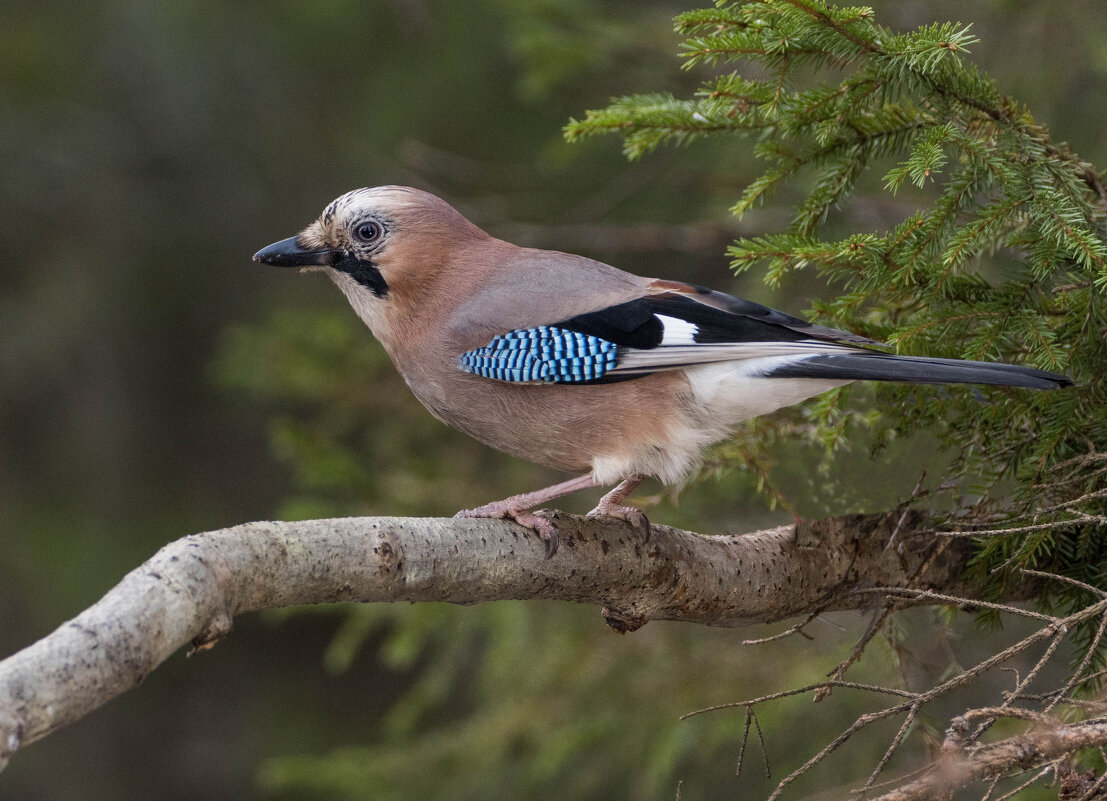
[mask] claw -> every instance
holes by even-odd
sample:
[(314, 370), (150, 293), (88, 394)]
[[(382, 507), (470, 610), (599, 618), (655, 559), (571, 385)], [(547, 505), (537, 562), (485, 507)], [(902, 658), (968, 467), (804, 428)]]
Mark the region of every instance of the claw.
[(549, 559), (556, 553), (559, 547), (559, 538), (556, 526), (547, 519), (525, 509), (511, 508), (500, 503), (492, 503), (487, 505), (468, 510), (462, 510), (456, 513), (454, 517), (475, 518), (509, 519), (535, 532), (543, 539), (545, 546), (545, 558)]
[(612, 517), (626, 521), (638, 529), (645, 541), (649, 541), (651, 529), (647, 516), (638, 508), (629, 506), (610, 504), (605, 504), (601, 501), (599, 505), (588, 513), (589, 517), (605, 516)]
[(545, 542), (545, 558), (549, 559), (556, 553), (559, 547), (559, 536), (556, 526), (547, 519), (531, 512), (521, 510), (508, 516), (519, 524), (536, 531)]
[(639, 508), (623, 505), (622, 501), (640, 484), (644, 477), (637, 475), (633, 475), (623, 481), (615, 488), (602, 497), (596, 507), (588, 513), (588, 517), (603, 516), (609, 516), (624, 520), (638, 529), (647, 543), (650, 537), (650, 524), (644, 513)]

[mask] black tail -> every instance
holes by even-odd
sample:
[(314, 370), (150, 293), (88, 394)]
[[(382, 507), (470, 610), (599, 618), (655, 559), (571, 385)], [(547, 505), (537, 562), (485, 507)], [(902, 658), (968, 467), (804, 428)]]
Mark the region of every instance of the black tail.
[(912, 383), (967, 383), (1021, 387), (1045, 390), (1072, 386), (1074, 382), (1066, 376), (1028, 367), (998, 363), (936, 358), (901, 356), (868, 351), (852, 353), (815, 355), (771, 370), (765, 377), (815, 378), (824, 379), (893, 381)]

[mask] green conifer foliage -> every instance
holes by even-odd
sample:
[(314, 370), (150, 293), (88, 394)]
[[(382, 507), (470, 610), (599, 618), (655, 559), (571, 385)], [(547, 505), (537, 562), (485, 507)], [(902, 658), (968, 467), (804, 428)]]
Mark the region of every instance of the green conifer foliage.
[[(690, 11), (676, 18), (687, 68), (716, 70), (692, 99), (653, 94), (624, 97), (567, 125), (569, 140), (608, 132), (623, 136), (626, 156), (637, 159), (661, 145), (729, 134), (752, 135), (765, 170), (739, 196), (732, 210), (740, 218), (788, 182), (803, 190), (787, 231), (738, 240), (729, 250), (735, 270), (763, 269), (766, 282), (776, 283), (788, 272), (814, 266), (841, 294), (814, 309), (824, 321), (888, 343), (898, 352), (1027, 364), (1072, 375), (1078, 386), (1060, 392), (881, 385), (876, 390), (875, 442), (926, 429), (956, 455), (949, 472), (938, 480), (956, 487), (959, 499), (948, 528), (979, 534), (981, 546), (974, 567), (992, 592), (999, 592), (1020, 566), (1051, 570), (1096, 586), (1107, 587), (1107, 408), (1107, 248), (1103, 239), (1107, 197), (1099, 172), (1058, 141), (1019, 104), (967, 61), (975, 39), (969, 25), (941, 23), (900, 34), (879, 26), (870, 7), (835, 7), (821, 0), (765, 0)], [(829, 214), (848, 200), (858, 181), (874, 169), (899, 202), (917, 197), (920, 208), (886, 231), (860, 232), (838, 240), (822, 238)], [(875, 417), (845, 414), (848, 387), (809, 406), (806, 413), (831, 451), (856, 421)], [(1071, 606), (1088, 602), (1084, 590), (1055, 588), (1042, 601)]]

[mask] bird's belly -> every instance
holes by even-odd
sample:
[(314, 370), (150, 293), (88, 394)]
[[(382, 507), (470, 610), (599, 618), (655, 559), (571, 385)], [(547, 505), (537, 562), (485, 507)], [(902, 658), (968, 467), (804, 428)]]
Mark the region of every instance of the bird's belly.
[(687, 382), (678, 371), (659, 373), (630, 381), (590, 385), (519, 385), (480, 378), (458, 371), (446, 384), (408, 383), (421, 402), (439, 419), (497, 450), (554, 468), (578, 472), (592, 471), (597, 483), (608, 484), (635, 473), (653, 475), (669, 483), (678, 481), (690, 471), (706, 443), (695, 431), (691, 396)]

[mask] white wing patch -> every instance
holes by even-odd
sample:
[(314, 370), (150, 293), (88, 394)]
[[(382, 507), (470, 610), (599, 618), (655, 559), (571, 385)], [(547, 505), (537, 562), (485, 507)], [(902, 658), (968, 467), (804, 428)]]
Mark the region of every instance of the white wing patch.
[(795, 378), (764, 378), (764, 373), (810, 356), (778, 356), (739, 361), (697, 365), (687, 370), (686, 374), (705, 426), (713, 425), (724, 431), (730, 431), (740, 423), (801, 401), (850, 382), (846, 380)]
[(649, 372), (661, 369), (678, 369), (700, 364), (731, 362), (747, 376), (761, 375), (783, 364), (816, 355), (840, 352), (856, 352), (854, 348), (816, 341), (774, 342), (747, 342), (667, 345), (669, 328), (666, 328), (663, 346), (651, 349), (620, 348), (616, 369), (609, 372)]
[(666, 347), (680, 345), (691, 345), (695, 343), (694, 337), (699, 331), (698, 326), (685, 320), (657, 313), (656, 318), (663, 324), (663, 333), (660, 347)]

